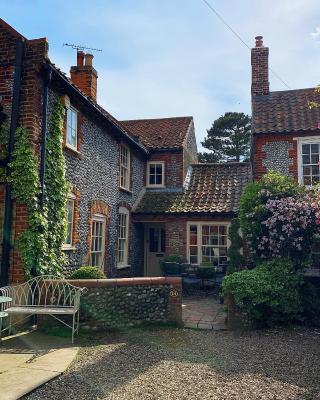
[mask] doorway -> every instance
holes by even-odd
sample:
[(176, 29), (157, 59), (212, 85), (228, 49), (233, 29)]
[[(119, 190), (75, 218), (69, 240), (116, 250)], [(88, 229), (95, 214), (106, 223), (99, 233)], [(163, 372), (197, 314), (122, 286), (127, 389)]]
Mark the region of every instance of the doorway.
[(165, 254), (165, 228), (164, 224), (158, 223), (154, 223), (150, 224), (146, 224), (145, 227), (145, 276), (155, 277), (156, 276), (162, 276), (162, 273), (160, 265), (161, 260)]

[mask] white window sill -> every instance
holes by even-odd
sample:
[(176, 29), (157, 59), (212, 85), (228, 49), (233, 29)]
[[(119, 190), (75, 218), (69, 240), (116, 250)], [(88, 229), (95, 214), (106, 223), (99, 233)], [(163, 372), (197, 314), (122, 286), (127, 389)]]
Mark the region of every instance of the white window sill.
[(76, 247), (74, 246), (62, 246), (62, 251), (75, 251), (76, 249)]
[(153, 185), (149, 184), (145, 187), (150, 188), (165, 188), (165, 185)]
[(80, 153), (77, 148), (73, 147), (74, 146), (69, 145), (66, 143), (64, 147), (66, 147), (64, 148), (78, 155), (80, 155)]
[(117, 265), (116, 268), (119, 269), (124, 269), (131, 268), (131, 265)]

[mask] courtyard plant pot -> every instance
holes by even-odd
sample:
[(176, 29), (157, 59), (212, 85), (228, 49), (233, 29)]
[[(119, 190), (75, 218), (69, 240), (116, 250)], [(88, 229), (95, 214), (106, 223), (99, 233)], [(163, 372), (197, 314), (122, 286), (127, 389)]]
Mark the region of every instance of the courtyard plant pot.
[(176, 262), (163, 262), (162, 265), (163, 272), (165, 276), (180, 276), (180, 264)]

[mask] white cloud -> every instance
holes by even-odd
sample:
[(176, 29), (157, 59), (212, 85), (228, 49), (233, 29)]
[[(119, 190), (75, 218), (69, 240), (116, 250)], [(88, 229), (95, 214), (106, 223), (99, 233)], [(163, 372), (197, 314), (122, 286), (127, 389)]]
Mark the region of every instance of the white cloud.
[(311, 36), (314, 38), (318, 38), (320, 35), (320, 27), (317, 27), (314, 32), (311, 32)]

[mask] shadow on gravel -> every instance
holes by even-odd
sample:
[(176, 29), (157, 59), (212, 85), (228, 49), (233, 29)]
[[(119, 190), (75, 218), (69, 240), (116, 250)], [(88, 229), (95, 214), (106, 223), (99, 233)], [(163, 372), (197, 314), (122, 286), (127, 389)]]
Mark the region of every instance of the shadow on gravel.
[[(178, 385), (190, 386), (190, 394), (194, 383), (193, 370), (198, 366), (210, 376), (202, 379), (216, 379), (214, 390), (218, 390), (221, 384), (221, 390), (237, 390), (237, 382), (241, 381), (239, 396), (229, 398), (248, 399), (269, 399), (316, 400), (320, 390), (319, 378), (320, 364), (320, 334), (315, 330), (271, 331), (247, 332), (241, 333), (185, 330), (187, 329), (156, 329), (146, 328), (92, 335), (83, 340), (80, 356), (67, 373), (61, 377), (45, 385), (24, 399), (96, 399), (130, 399), (130, 395), (126, 396), (113, 397), (112, 392), (126, 386), (135, 385), (132, 390), (138, 390), (135, 380), (150, 371), (149, 388), (153, 378), (159, 380), (159, 376), (152, 375), (162, 363), (177, 368), (175, 375), (168, 369), (162, 369), (160, 381), (165, 385), (176, 377)], [(264, 397), (254, 397), (254, 390), (263, 390), (264, 384), (271, 392)], [(179, 368), (187, 368), (191, 371), (189, 377), (179, 377)], [(253, 393), (253, 397), (245, 397), (243, 386)], [(284, 390), (283, 397), (279, 390)], [(223, 399), (229, 397), (216, 397)]]

